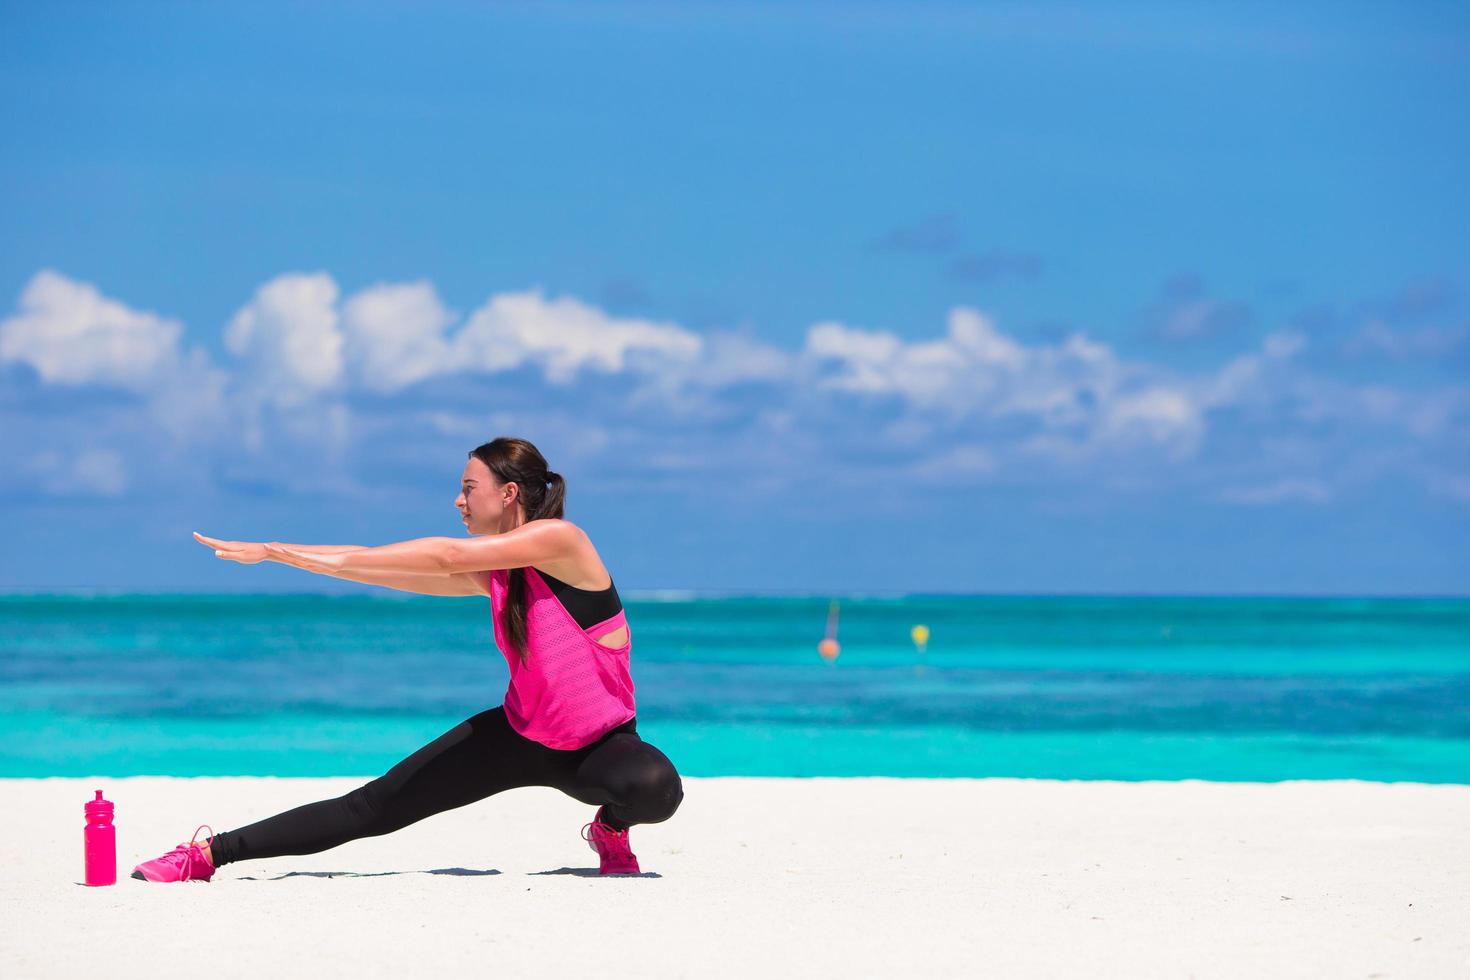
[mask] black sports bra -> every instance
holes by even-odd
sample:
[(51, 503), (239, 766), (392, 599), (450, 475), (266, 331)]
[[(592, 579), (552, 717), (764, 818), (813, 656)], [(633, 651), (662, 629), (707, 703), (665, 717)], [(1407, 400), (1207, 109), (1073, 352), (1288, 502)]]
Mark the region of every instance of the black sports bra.
[(581, 628), (586, 629), (611, 617), (623, 608), (615, 587), (615, 581), (610, 578), (610, 586), (601, 590), (587, 590), (574, 587), (539, 569), (535, 570)]

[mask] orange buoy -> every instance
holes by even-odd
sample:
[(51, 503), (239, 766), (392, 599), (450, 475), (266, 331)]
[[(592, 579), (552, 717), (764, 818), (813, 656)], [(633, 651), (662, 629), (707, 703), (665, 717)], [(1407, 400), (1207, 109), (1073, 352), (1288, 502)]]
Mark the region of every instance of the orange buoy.
[(838, 614), (838, 605), (837, 600), (830, 601), (825, 637), (819, 643), (817, 648), (820, 655), (829, 663), (836, 659), (840, 651), (840, 645), (836, 638)]

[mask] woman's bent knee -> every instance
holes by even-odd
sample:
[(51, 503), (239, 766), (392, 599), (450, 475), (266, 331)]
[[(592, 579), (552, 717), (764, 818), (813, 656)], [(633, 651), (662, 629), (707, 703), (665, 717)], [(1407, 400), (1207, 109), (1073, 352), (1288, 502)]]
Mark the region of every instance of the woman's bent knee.
[(639, 809), (642, 815), (639, 823), (657, 823), (668, 819), (678, 810), (683, 798), (682, 778), (670, 767), (659, 771), (640, 786), (639, 799)]

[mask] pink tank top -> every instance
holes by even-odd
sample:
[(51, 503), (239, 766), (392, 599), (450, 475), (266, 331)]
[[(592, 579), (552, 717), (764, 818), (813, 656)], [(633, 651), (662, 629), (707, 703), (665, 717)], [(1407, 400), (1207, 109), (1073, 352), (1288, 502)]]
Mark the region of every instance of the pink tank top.
[(597, 638), (628, 625), (623, 610), (585, 630), (577, 624), (534, 567), (523, 567), (527, 591), (527, 663), (523, 665), (504, 632), (501, 619), (508, 589), (509, 569), (491, 570), (490, 589), (495, 641), (509, 664), (510, 681), (503, 704), (508, 722), (519, 734), (554, 749), (569, 750), (586, 746), (635, 715), (634, 686), (630, 674), (631, 628), (624, 644), (613, 648), (598, 642)]

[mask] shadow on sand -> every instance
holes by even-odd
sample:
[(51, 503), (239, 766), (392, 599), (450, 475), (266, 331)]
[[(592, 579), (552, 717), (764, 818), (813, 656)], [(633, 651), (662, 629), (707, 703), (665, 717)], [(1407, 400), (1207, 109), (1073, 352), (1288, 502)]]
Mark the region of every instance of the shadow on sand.
[[(370, 877), (419, 873), (440, 875), (473, 876), (499, 875), (504, 873), (496, 869), (471, 869), (457, 867), (417, 871), (354, 872), (348, 871), (295, 871), (266, 877), (242, 876), (232, 880), (251, 881), (275, 881), (298, 876), (325, 878), (348, 877)], [(584, 877), (601, 877), (598, 868), (577, 868), (563, 867), (558, 869), (539, 872), (529, 872), (530, 875), (570, 875)], [(637, 874), (607, 875), (607, 877), (642, 878), (661, 878), (657, 872), (644, 872)]]

